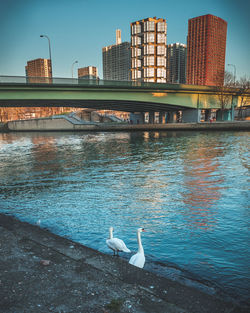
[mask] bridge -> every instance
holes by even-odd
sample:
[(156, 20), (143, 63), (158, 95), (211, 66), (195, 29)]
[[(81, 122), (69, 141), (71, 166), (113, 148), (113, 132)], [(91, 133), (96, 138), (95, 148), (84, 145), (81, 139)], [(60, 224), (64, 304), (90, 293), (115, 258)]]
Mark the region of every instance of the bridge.
[[(142, 113), (145, 112), (174, 112), (181, 110), (189, 115), (193, 112), (204, 109), (220, 109), (220, 105), (215, 87), (178, 84), (163, 84), (135, 82), (78, 79), (56, 78), (30, 77), (24, 77), (18, 76), (14, 77), (6, 76), (0, 76), (0, 107), (64, 107), (91, 108), (99, 110), (113, 110)], [(231, 93), (232, 99), (228, 107), (230, 109), (237, 105), (238, 98), (235, 93)]]

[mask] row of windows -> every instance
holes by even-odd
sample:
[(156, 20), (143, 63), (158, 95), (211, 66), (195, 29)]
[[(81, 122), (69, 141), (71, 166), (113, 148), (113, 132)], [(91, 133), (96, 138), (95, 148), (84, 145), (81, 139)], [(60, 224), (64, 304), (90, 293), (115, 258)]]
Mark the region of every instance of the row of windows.
[[(145, 56), (143, 59), (143, 66), (166, 66), (166, 57), (159, 57), (155, 58), (154, 56)], [(141, 67), (142, 65), (142, 63), (140, 59), (132, 58), (132, 67)]]
[[(155, 33), (145, 33), (143, 37), (143, 43), (155, 43), (157, 38), (157, 43), (161, 43), (166, 44), (166, 34), (162, 33), (157, 33), (157, 37), (156, 38)], [(142, 43), (142, 37), (136, 36), (132, 36), (131, 41), (132, 46), (141, 45)]]
[[(166, 78), (157, 78), (156, 81), (158, 83), (166, 83)], [(155, 78), (144, 78), (144, 82), (155, 82)]]
[[(142, 32), (155, 31), (155, 22), (153, 21), (147, 21), (141, 24), (133, 24), (131, 28), (131, 34), (133, 35), (138, 34)], [(166, 22), (158, 22), (156, 25), (156, 30), (160, 32), (166, 32), (167, 28)]]
[[(153, 68), (147, 68), (143, 70), (143, 74), (144, 78), (154, 78), (155, 76), (155, 69)], [(159, 78), (165, 78), (166, 80), (166, 70), (161, 68), (158, 68), (156, 71), (156, 76)], [(132, 79), (137, 79), (142, 77), (142, 71), (140, 70), (135, 70), (133, 71), (132, 72)]]
[[(155, 55), (155, 46), (153, 45), (147, 45), (143, 47), (144, 56), (145, 55)], [(166, 56), (166, 47), (164, 46), (157, 46), (156, 50), (157, 54), (157, 56)], [(142, 50), (140, 48), (134, 47), (132, 49), (132, 57), (140, 57), (142, 54)]]
[(142, 65), (142, 61), (137, 59), (132, 59), (132, 68), (140, 67), (145, 66), (161, 66), (166, 67), (166, 59), (160, 58), (160, 59), (158, 58), (156, 63), (155, 65), (155, 61), (154, 57), (150, 58), (144, 58), (144, 61)]

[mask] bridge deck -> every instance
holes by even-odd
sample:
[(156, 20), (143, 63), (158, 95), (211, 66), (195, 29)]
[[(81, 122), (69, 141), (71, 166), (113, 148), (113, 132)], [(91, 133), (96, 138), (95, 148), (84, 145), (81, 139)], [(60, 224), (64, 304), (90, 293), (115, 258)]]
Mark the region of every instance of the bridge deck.
[[(76, 79), (58, 78), (30, 77), (18, 77), (0, 76), (0, 107), (15, 107), (34, 106), (39, 107), (43, 106), (91, 108), (96, 109), (107, 109), (134, 112), (163, 111), (211, 108), (220, 108), (216, 91), (216, 87), (187, 85), (179, 84), (161, 84), (136, 82)], [(234, 90), (229, 94), (233, 97), (229, 107), (237, 105), (237, 97)]]

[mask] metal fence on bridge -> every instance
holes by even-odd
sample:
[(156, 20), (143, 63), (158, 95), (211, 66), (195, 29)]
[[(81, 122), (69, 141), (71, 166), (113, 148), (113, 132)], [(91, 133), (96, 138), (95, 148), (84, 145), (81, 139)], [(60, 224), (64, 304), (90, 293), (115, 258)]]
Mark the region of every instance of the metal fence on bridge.
[(202, 91), (213, 91), (214, 87), (208, 86), (198, 86), (182, 84), (155, 83), (135, 81), (127, 81), (105, 80), (98, 79), (70, 78), (63, 78), (37, 77), (15, 76), (0, 76), (0, 85), (9, 84), (34, 85), (32, 84), (45, 85), (54, 85), (77, 86), (98, 86), (118, 88), (140, 88), (144, 89), (167, 90), (177, 90)]

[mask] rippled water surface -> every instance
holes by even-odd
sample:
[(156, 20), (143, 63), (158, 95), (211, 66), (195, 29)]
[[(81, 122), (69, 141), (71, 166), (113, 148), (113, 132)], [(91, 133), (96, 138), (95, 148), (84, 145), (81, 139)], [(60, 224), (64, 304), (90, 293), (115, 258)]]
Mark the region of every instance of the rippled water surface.
[[(146, 269), (155, 270), (174, 279), (183, 280), (187, 277), (209, 283), (222, 289), (228, 294), (245, 302), (250, 291), (249, 262), (250, 257), (249, 236), (249, 137), (249, 132), (137, 132), (135, 133), (18, 133), (0, 134), (0, 211), (14, 215), (21, 219), (34, 223), (41, 219), (41, 227), (46, 227), (59, 234), (101, 251), (112, 254), (105, 245), (109, 226), (114, 226), (114, 235), (123, 239), (133, 252), (137, 250), (136, 231), (137, 227), (144, 227), (147, 231), (141, 236), (146, 256)], [(131, 256), (125, 255), (127, 259)]]

